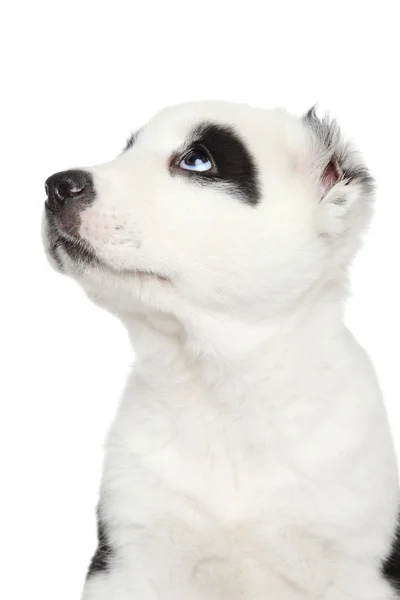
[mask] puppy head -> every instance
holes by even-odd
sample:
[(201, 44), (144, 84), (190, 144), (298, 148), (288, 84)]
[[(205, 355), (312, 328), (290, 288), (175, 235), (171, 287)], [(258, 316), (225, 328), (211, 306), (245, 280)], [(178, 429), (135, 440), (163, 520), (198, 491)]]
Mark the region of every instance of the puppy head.
[(357, 246), (362, 231), (369, 218), (373, 186), (371, 177), (356, 152), (343, 141), (335, 123), (326, 119), (320, 120), (313, 109), (303, 118), (294, 117), (281, 110), (266, 111), (243, 105), (214, 102), (202, 102), (167, 108), (130, 138), (123, 153), (109, 163), (82, 170), (67, 171), (53, 175), (46, 182), (47, 198), (44, 219), (44, 245), (52, 264), (59, 270), (76, 278), (91, 296), (111, 310), (134, 311), (158, 310), (178, 315), (189, 306), (199, 311), (220, 310), (247, 313), (261, 317), (288, 309), (323, 281), (340, 279)]

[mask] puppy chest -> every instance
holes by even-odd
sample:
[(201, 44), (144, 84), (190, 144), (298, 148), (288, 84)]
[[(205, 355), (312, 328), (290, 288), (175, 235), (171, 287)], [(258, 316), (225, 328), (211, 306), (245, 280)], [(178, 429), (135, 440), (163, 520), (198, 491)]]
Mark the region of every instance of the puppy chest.
[(142, 466), (154, 475), (164, 490), (174, 496), (185, 496), (193, 499), (207, 512), (221, 518), (245, 518), (270, 511), (274, 504), (281, 506), (285, 496), (284, 492), (293, 482), (293, 474), (284, 466), (275, 453), (269, 451), (267, 445), (246, 440), (241, 440), (221, 435), (202, 435), (197, 431), (183, 439), (174, 440), (162, 449), (141, 459)]
[(288, 454), (288, 448), (283, 452), (278, 428), (270, 415), (256, 414), (249, 409), (239, 418), (238, 413), (219, 410), (204, 398), (188, 393), (181, 399), (177, 398), (174, 409), (162, 403), (143, 402), (135, 411), (120, 414), (109, 440), (106, 462), (104, 487), (110, 492), (111, 487), (118, 496), (127, 500), (124, 504), (131, 510), (141, 510), (154, 514), (167, 504), (173, 512), (184, 498), (192, 502), (202, 511), (220, 519), (246, 519), (273, 513), (288, 504), (293, 504), (294, 497), (299, 491), (298, 477)]

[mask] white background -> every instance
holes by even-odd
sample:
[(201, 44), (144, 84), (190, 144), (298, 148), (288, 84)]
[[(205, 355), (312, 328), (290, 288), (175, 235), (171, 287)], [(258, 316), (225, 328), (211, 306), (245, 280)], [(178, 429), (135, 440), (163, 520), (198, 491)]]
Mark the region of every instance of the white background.
[(399, 278), (400, 236), (398, 83), (400, 50), (396, 2), (334, 1), (260, 2), (135, 2), (39, 1), (9, 3), (1, 18), (2, 91), (0, 96), (1, 202), (0, 222), (1, 264), (1, 404), (0, 427), (1, 459), (0, 532), (1, 571), (0, 594), (4, 600), (78, 600), (89, 558), (95, 547), (95, 508), (101, 463), (101, 445), (132, 358), (125, 331), (112, 317), (91, 305), (73, 282), (51, 270), (44, 257), (40, 237), (40, 223), (44, 194), (44, 180), (55, 171), (110, 159), (120, 151), (128, 134), (166, 104), (192, 99), (218, 98), (243, 101), (266, 107), (281, 105), (300, 113), (317, 101), (339, 119), (345, 132), (360, 146), (379, 184), (379, 193), (374, 224), (353, 270), (353, 299), (348, 303), (348, 323), (374, 360), (386, 399), (396, 443), (400, 450), (399, 363)]

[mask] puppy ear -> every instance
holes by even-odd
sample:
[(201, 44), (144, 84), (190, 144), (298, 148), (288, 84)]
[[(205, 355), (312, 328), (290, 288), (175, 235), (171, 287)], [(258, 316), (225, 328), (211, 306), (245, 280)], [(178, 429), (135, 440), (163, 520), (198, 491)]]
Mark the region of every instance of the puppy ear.
[(324, 169), (320, 177), (320, 187), (321, 199), (324, 199), (335, 185), (343, 179), (343, 172), (335, 156), (333, 155), (326, 167)]
[(312, 176), (318, 187), (318, 197), (325, 213), (325, 220), (327, 227), (326, 233), (338, 232), (344, 227), (348, 228), (350, 223), (346, 222), (346, 216), (350, 221), (353, 217), (360, 223), (363, 215), (369, 217), (371, 204), (374, 194), (374, 181), (358, 152), (347, 142), (342, 138), (341, 133), (336, 121), (326, 116), (321, 119), (317, 116), (315, 106), (303, 116), (303, 123), (307, 130), (310, 143)]

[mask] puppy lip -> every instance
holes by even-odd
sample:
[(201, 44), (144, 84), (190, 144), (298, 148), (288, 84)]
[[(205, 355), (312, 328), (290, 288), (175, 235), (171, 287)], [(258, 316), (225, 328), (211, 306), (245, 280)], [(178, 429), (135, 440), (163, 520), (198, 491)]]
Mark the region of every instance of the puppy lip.
[(71, 244), (75, 245), (79, 244), (82, 253), (84, 253), (89, 260), (88, 264), (104, 268), (112, 272), (124, 274), (130, 274), (140, 279), (156, 279), (161, 282), (172, 283), (171, 278), (160, 273), (150, 270), (134, 269), (136, 268), (126, 269), (117, 269), (103, 260), (98, 255), (91, 245), (81, 238), (72, 235), (60, 226), (55, 217), (51, 214), (53, 225), (56, 235), (55, 245), (67, 246)]

